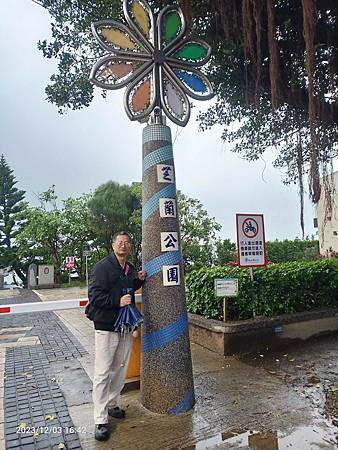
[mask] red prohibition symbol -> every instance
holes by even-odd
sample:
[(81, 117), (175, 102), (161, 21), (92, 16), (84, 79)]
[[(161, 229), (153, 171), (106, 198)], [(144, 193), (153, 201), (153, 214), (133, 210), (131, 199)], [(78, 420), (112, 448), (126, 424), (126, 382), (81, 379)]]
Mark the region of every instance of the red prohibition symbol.
[(257, 236), (259, 229), (258, 224), (255, 219), (251, 218), (246, 218), (243, 222), (242, 226), (242, 230), (244, 234), (247, 238), (254, 238)]

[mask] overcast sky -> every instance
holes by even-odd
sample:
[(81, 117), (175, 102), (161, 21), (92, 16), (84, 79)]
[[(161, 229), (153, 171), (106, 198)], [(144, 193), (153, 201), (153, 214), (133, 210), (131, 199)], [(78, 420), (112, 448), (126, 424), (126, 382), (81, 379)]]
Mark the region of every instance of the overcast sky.
[[(2, 81), (0, 85), (0, 114), (1, 146), (0, 150), (15, 173), (19, 187), (27, 192), (27, 198), (31, 203), (36, 202), (36, 194), (55, 184), (57, 193), (61, 199), (95, 190), (97, 186), (110, 180), (125, 184), (141, 180), (142, 131), (143, 125), (129, 121), (123, 109), (122, 98), (123, 92), (109, 92), (107, 99), (101, 99), (98, 90), (95, 100), (90, 107), (80, 111), (72, 111), (60, 117), (56, 108), (45, 100), (44, 89), (55, 70), (56, 62), (44, 59), (37, 47), (37, 41), (50, 37), (50, 22), (47, 12), (30, 0), (0, 1), (1, 28), (0, 33), (0, 46), (2, 58)], [(198, 125), (193, 117), (186, 128), (182, 129), (171, 123), (173, 137), (177, 136), (174, 147), (177, 187), (186, 195), (199, 199), (207, 210), (223, 226), (221, 236), (235, 239), (235, 213), (264, 213), (267, 239), (294, 238), (301, 235), (299, 220), (299, 201), (296, 186), (287, 187), (282, 184), (282, 173), (271, 166), (273, 151), (258, 163), (248, 163), (229, 151), (220, 138), (222, 130), (218, 126), (205, 133), (198, 132)], [(313, 225), (314, 210), (310, 202), (306, 201), (305, 222), (307, 235), (315, 232)], [(196, 102), (197, 109), (201, 105)]]

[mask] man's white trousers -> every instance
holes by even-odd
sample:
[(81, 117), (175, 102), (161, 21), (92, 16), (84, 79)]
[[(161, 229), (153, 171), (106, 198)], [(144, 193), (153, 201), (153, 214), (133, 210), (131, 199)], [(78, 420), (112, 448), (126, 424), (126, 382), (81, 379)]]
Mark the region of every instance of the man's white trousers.
[(108, 422), (108, 407), (116, 407), (119, 395), (123, 388), (129, 363), (132, 344), (132, 337), (131, 333), (122, 334), (115, 332), (95, 330), (95, 359), (93, 389), (94, 419), (95, 424), (104, 424)]

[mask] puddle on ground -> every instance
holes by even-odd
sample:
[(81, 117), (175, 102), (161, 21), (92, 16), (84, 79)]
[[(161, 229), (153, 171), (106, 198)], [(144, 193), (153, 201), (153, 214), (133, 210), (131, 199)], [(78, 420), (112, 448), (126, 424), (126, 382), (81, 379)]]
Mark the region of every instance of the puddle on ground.
[(333, 449), (337, 448), (338, 440), (338, 434), (331, 429), (324, 430), (316, 426), (298, 428), (290, 434), (279, 432), (269, 432), (245, 431), (235, 430), (218, 434), (214, 436), (199, 442), (194, 445), (174, 450), (200, 450), (211, 449), (222, 444), (227, 444), (231, 447), (235, 448), (248, 447), (253, 450), (272, 450), (309, 449), (313, 450), (318, 449)]

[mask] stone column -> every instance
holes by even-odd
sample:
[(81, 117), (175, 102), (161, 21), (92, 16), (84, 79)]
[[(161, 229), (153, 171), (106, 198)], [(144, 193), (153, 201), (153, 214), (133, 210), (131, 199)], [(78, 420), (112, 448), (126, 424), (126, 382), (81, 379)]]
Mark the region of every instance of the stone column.
[(28, 289), (35, 289), (37, 286), (37, 279), (38, 269), (36, 264), (35, 263), (31, 263), (28, 269), (28, 277), (27, 275), (28, 283)]
[(177, 208), (176, 187), (171, 132), (169, 127), (161, 124), (147, 125), (143, 132), (143, 208), (142, 213), (143, 233), (143, 266), (149, 275), (143, 289), (143, 311), (144, 319), (142, 345), (141, 400), (144, 407), (156, 413), (173, 415), (187, 411), (193, 407), (195, 401), (185, 293), (178, 213)]

